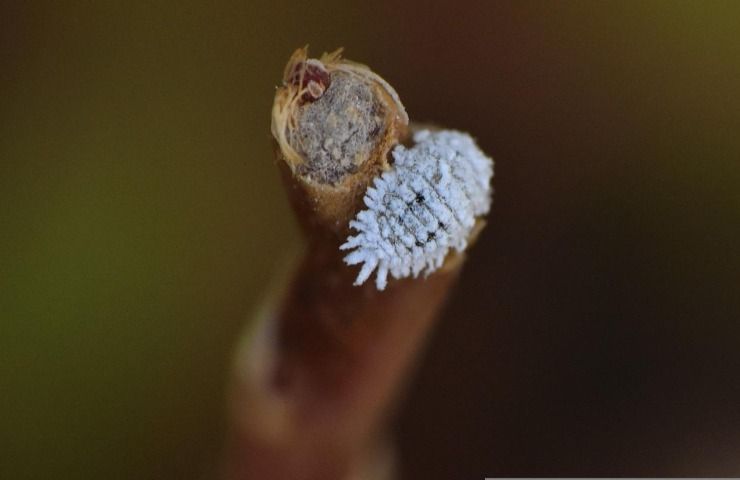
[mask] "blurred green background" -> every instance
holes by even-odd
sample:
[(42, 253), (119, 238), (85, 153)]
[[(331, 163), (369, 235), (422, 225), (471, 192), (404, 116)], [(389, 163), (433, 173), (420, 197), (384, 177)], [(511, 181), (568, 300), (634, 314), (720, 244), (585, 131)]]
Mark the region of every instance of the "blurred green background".
[(0, 15), (0, 478), (200, 478), (212, 472), (225, 428), (224, 393), (233, 345), (284, 251), (300, 241), (271, 156), (269, 114), (274, 89), (292, 49), (310, 43), (315, 54), (344, 45), (347, 57), (369, 64), (395, 86), (413, 118), (469, 130), (496, 159), (496, 197), (489, 227), (475, 248), (402, 413), (398, 432), (408, 478), (481, 478), (485, 475), (740, 475), (740, 257), (740, 95), (740, 9), (737, 2), (251, 2), (2, 2)]

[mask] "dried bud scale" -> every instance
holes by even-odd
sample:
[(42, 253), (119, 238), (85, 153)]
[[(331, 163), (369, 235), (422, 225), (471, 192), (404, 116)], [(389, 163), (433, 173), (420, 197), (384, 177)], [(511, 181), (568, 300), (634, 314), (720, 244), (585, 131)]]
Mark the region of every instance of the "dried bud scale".
[(346, 234), (348, 222), (360, 206), (365, 189), (378, 174), (389, 167), (387, 160), (390, 150), (403, 139), (407, 132), (408, 120), (405, 110), (393, 88), (384, 80), (365, 66), (342, 59), (340, 50), (324, 55), (319, 59), (308, 59), (307, 48), (296, 50), (288, 63), (283, 74), (283, 85), (277, 90), (273, 107), (271, 130), (279, 148), (279, 153), (303, 192), (303, 201), (308, 204), (313, 224), (342, 236)]

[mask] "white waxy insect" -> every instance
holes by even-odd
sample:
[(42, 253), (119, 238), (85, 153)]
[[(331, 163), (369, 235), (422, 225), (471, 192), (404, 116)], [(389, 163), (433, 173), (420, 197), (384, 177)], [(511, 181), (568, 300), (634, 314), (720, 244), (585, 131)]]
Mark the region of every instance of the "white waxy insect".
[(464, 250), (477, 218), (489, 212), (491, 201), (490, 181), (493, 174), (493, 161), (480, 150), (470, 136), (461, 132), (447, 130), (434, 132), (423, 130), (414, 135), (415, 144), (412, 148), (396, 147), (393, 152), (394, 167), (377, 178), (365, 194), (364, 201), (367, 208), (359, 212), (349, 226), (358, 233), (349, 237), (340, 249), (352, 251), (343, 259), (348, 265), (363, 264), (354, 285), (363, 284), (377, 267), (376, 286), (379, 291), (385, 289), (388, 273), (397, 279), (411, 276), (416, 277), (423, 271), (426, 275), (441, 267), (447, 253), (453, 248), (460, 252)]

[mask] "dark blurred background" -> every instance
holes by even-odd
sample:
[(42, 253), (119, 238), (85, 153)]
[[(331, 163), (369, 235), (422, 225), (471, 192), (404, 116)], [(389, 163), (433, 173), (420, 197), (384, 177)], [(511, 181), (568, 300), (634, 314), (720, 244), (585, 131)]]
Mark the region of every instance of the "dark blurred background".
[(286, 59), (295, 48), (310, 42), (314, 54), (344, 45), (347, 57), (370, 65), (396, 87), (412, 117), (470, 131), (496, 160), (495, 201), (488, 228), (472, 251), (462, 279), (431, 341), (401, 413), (398, 433), (405, 477), (430, 480), (515, 475), (740, 475), (740, 29), (740, 5), (735, 2), (262, 2), (182, 2), (169, 4), (125, 2), (2, 2), (0, 11), (0, 478), (198, 478), (207, 475), (221, 446), (224, 423), (224, 391), (234, 344), (284, 253), (300, 240), (270, 153), (269, 108)]

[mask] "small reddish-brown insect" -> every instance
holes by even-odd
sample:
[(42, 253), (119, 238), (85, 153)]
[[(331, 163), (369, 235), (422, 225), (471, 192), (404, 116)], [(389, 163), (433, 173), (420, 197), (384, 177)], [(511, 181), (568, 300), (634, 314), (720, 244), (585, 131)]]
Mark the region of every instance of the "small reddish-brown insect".
[(288, 83), (295, 85), (299, 85), (304, 90), (301, 99), (302, 103), (315, 101), (319, 99), (330, 85), (331, 81), (330, 74), (319, 60), (313, 59), (307, 59), (296, 64), (289, 78)]

